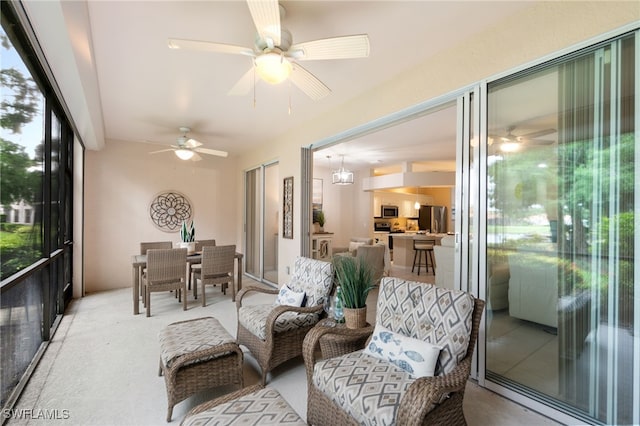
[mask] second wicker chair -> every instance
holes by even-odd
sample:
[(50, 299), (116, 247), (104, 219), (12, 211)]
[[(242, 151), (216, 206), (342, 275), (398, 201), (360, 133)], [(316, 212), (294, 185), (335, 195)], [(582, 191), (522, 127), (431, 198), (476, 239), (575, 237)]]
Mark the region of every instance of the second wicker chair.
[(205, 289), (206, 285), (221, 285), (221, 290), (226, 295), (226, 289), (229, 283), (234, 286), (234, 267), (235, 245), (226, 245), (224, 246), (206, 246), (202, 247), (202, 260), (200, 270), (193, 270), (193, 285), (194, 297), (197, 298), (197, 280), (199, 279), (201, 283), (202, 299), (202, 307), (206, 306), (206, 294)]
[(324, 300), (330, 295), (333, 285), (333, 269), (331, 263), (298, 256), (295, 263), (295, 268), (288, 286), (293, 292), (305, 292), (305, 302), (302, 307), (269, 304), (249, 305), (243, 297), (253, 292), (277, 294), (278, 290), (252, 286), (245, 287), (237, 294), (236, 303), (238, 315), (237, 342), (246, 346), (257, 361), (262, 371), (261, 383), (265, 385), (267, 373), (277, 366), (302, 354), (302, 344), (307, 332), (315, 326), (323, 313)]
[(183, 304), (183, 310), (187, 310), (186, 277), (186, 268), (187, 248), (183, 249), (149, 249), (147, 252), (147, 265), (145, 274), (143, 278), (145, 303), (146, 307), (146, 316), (150, 317), (150, 292), (175, 290), (179, 298)]

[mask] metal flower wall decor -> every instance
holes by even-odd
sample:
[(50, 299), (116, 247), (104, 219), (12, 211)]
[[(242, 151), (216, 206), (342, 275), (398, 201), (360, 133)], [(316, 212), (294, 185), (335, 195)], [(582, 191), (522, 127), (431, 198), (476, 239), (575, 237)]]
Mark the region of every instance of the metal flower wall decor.
[(179, 230), (184, 221), (188, 221), (192, 218), (193, 214), (191, 203), (185, 195), (175, 191), (166, 191), (155, 196), (150, 205), (149, 209), (150, 217), (155, 226), (161, 230), (167, 232), (174, 232)]

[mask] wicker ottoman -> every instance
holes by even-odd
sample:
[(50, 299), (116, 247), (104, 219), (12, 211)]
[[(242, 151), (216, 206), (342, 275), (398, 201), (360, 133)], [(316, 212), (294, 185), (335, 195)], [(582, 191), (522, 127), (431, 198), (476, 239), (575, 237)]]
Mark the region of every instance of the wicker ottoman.
[(213, 425), (219, 426), (234, 425), (290, 425), (295, 426), (307, 425), (276, 390), (271, 388), (264, 388), (260, 385), (254, 385), (197, 406), (190, 411), (180, 425), (186, 426)]
[(243, 354), (236, 341), (214, 317), (205, 317), (170, 324), (159, 333), (160, 349), (160, 361), (159, 376), (164, 374), (168, 401), (167, 422), (171, 422), (173, 406), (196, 393), (213, 387), (232, 384), (243, 386)]

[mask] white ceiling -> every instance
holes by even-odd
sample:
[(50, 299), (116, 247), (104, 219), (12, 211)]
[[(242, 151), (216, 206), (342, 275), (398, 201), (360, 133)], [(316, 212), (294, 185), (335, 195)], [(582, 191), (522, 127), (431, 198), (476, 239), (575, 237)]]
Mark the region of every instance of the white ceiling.
[[(294, 42), (351, 34), (368, 33), (372, 52), (367, 59), (358, 59), (305, 62), (305, 67), (329, 87), (333, 92), (323, 100), (313, 101), (289, 83), (273, 86), (259, 81), (255, 91), (255, 107), (253, 94), (242, 97), (227, 96), (227, 92), (252, 65), (247, 57), (197, 51), (172, 50), (167, 47), (168, 37), (206, 40), (252, 47), (255, 30), (245, 1), (227, 1), (89, 1), (88, 6), (106, 140), (173, 144), (179, 135), (178, 126), (189, 126), (194, 130), (190, 135), (206, 143), (204, 147), (229, 151), (232, 157), (304, 123), (364, 92), (372, 89), (444, 49), (456, 44), (530, 6), (531, 2), (430, 1), (281, 1), (287, 12), (282, 24), (293, 33)], [(382, 166), (394, 162), (420, 158), (436, 161), (454, 159), (452, 143), (456, 128), (445, 123), (456, 123), (449, 110), (367, 136), (352, 144), (333, 148), (329, 154), (336, 158), (342, 154), (368, 162), (383, 160)]]

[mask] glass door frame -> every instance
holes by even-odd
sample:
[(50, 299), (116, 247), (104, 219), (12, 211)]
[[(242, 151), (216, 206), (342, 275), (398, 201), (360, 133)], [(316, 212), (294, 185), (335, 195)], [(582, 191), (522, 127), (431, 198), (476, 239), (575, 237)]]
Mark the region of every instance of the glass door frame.
[[(309, 145), (302, 149), (302, 176), (312, 176), (312, 156), (314, 150), (324, 148), (407, 121), (443, 104), (454, 101), (458, 102), (458, 126), (456, 163), (455, 228), (458, 250), (455, 260), (455, 269), (461, 272), (456, 278), (456, 288), (461, 288), (461, 282), (471, 282), (467, 290), (484, 301), (487, 297), (487, 196), (487, 154), (488, 150), (487, 111), (487, 83), (524, 71), (548, 61), (557, 59), (604, 41), (638, 29), (638, 23), (632, 23), (625, 26), (560, 50), (479, 81), (475, 84), (388, 115)], [(517, 403), (564, 423), (571, 424), (577, 422), (576, 418), (525, 392), (517, 392), (485, 379), (486, 351), (486, 326), (483, 320), (479, 333), (475, 361), (472, 366), (472, 377), (476, 377), (479, 385), (495, 392)], [(639, 365), (640, 355), (640, 339), (634, 346), (635, 365)], [(640, 112), (640, 84), (636, 84), (635, 109)], [(311, 217), (310, 202), (302, 206), (301, 217)], [(640, 378), (634, 372), (634, 394), (640, 395)], [(636, 113), (636, 140), (640, 140), (640, 115)], [(640, 406), (635, 406), (633, 414), (636, 423), (640, 418)], [(640, 330), (640, 315), (635, 315), (635, 328)], [(636, 262), (634, 273), (640, 277), (640, 263)], [(640, 69), (640, 55), (635, 55), (636, 69)], [(635, 199), (636, 211), (640, 211), (640, 196)], [(635, 305), (636, 312), (640, 311), (640, 298), (636, 298)], [(640, 150), (636, 150), (636, 164), (640, 164)], [(635, 244), (640, 246), (640, 233), (636, 233)], [(636, 44), (640, 47), (640, 34), (636, 34)], [(302, 195), (310, 197), (310, 185), (306, 185), (307, 194)], [(636, 218), (636, 226), (640, 227), (640, 218)], [(463, 271), (460, 265), (469, 265)]]
[[(509, 78), (518, 74), (531, 72), (537, 67), (549, 62), (555, 61), (559, 62), (586, 49), (593, 49), (596, 45), (612, 43), (614, 38), (619, 38), (635, 30), (635, 70), (640, 69), (640, 27), (635, 23), (582, 42), (534, 61), (483, 80), (479, 83), (481, 104), (480, 113), (480, 159), (478, 188), (481, 195), (479, 201), (478, 256), (478, 280), (481, 298), (486, 299), (487, 231), (487, 182), (488, 122), (487, 118), (488, 106), (488, 85), (503, 78)], [(500, 384), (486, 379), (486, 308), (485, 317), (479, 335), (478, 384), (524, 406), (564, 424), (573, 424), (584, 421), (571, 415), (564, 406), (556, 408), (552, 402), (524, 390), (516, 391)], [(635, 133), (636, 147), (640, 139), (640, 85), (637, 79), (635, 85)], [(633, 395), (640, 395), (640, 375), (634, 370), (633, 375)], [(639, 365), (640, 355), (640, 338), (634, 341), (634, 365)], [(636, 425), (640, 419), (640, 407), (636, 404), (632, 409), (633, 420)], [(636, 330), (640, 329), (640, 315), (634, 315), (634, 326)], [(640, 262), (634, 263), (634, 276), (640, 276)], [(640, 298), (635, 297), (634, 309), (636, 313), (640, 308)], [(640, 149), (635, 149), (635, 164), (640, 163)], [(640, 209), (640, 197), (635, 196), (635, 212)], [(640, 245), (640, 233), (636, 233), (634, 240), (636, 246)], [(640, 226), (640, 217), (635, 217), (635, 227)], [(640, 192), (636, 186), (635, 193)]]
[[(266, 173), (268, 168), (279, 165), (279, 160), (273, 160), (244, 170), (244, 198), (243, 221), (244, 245), (246, 253), (243, 273), (257, 281), (277, 286), (277, 282), (269, 281), (265, 276), (264, 250), (266, 225), (265, 210), (266, 197), (265, 182)], [(249, 196), (248, 185), (248, 175), (252, 172), (258, 173), (260, 178), (259, 185), (256, 185), (257, 197), (259, 197), (259, 205), (256, 206), (255, 216), (259, 217), (257, 229), (258, 237), (257, 241), (250, 241), (247, 222), (249, 217), (247, 198)], [(255, 250), (255, 245), (257, 245), (258, 261), (258, 275), (248, 271), (250, 257)], [(280, 236), (280, 226), (276, 237), (278, 240)], [(277, 199), (281, 199), (280, 192)]]

